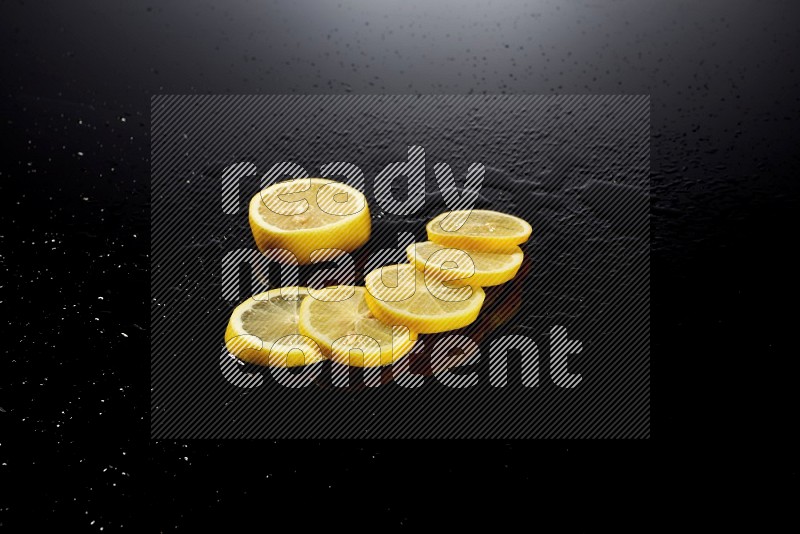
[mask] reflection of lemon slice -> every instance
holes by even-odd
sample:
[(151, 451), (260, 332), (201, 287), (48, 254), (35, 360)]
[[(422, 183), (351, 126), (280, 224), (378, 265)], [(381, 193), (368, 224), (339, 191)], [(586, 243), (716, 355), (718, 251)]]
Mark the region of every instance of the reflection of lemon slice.
[(514, 216), (498, 212), (485, 210), (463, 210), (442, 213), (429, 222), (426, 226), (427, 234), (429, 240), (445, 246), (467, 250), (513, 253), (517, 250), (517, 246), (527, 241), (532, 231), (531, 226), (525, 221)]
[(365, 196), (355, 189), (344, 184), (327, 179), (315, 178), (305, 178), (276, 183), (262, 190), (251, 199), (249, 207), (250, 225), (258, 248), (263, 251), (270, 249), (286, 249), (293, 253), (300, 264), (307, 264), (323, 257), (330, 258), (337, 254), (321, 252), (317, 258), (310, 255), (313, 251), (325, 249), (338, 249), (350, 252), (362, 245), (369, 239), (371, 227), (370, 215)]
[(454, 286), (471, 284), (485, 287), (499, 285), (510, 280), (515, 276), (521, 265), (523, 257), (523, 251), (518, 247), (511, 253), (478, 252), (447, 247), (431, 242), (412, 243), (406, 250), (408, 260), (424, 273), (428, 263), (446, 268), (450, 267), (453, 279), (449, 285)]
[(434, 333), (457, 329), (472, 323), (477, 317), (485, 297), (483, 289), (477, 286), (450, 287), (448, 270), (429, 270), (427, 277), (410, 264), (399, 264), (380, 268), (373, 271), (364, 278), (367, 291), (365, 298), (370, 309), (376, 317), (387, 324), (402, 325), (420, 333)]
[(244, 361), (261, 365), (269, 365), (279, 367), (291, 367), (311, 364), (324, 359), (321, 351), (314, 341), (300, 334), (297, 325), (299, 308), (302, 301), (309, 299), (306, 288), (288, 287), (272, 290), (249, 298), (234, 309), (225, 333), (225, 340), (228, 351), (235, 356)]
[(313, 291), (313, 295), (305, 299), (301, 307), (299, 317), (299, 328), (300, 332), (316, 341), (325, 353), (333, 360), (341, 364), (362, 367), (372, 367), (390, 364), (409, 352), (413, 346), (417, 336), (406, 327), (384, 324), (374, 317), (364, 299), (365, 291), (363, 287), (337, 286)]

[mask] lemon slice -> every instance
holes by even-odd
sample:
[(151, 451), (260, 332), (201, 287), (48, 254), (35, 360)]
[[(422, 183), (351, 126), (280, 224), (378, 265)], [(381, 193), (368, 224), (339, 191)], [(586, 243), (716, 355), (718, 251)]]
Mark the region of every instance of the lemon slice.
[(365, 299), (369, 308), (376, 317), (387, 324), (407, 326), (412, 331), (423, 333), (437, 333), (461, 328), (471, 323), (477, 318), (485, 297), (483, 289), (478, 286), (447, 287), (452, 283), (447, 270), (428, 269), (428, 273), (424, 274), (408, 263), (379, 268), (369, 273), (365, 278), (366, 293)]
[(305, 178), (276, 183), (262, 190), (251, 199), (249, 206), (249, 216), (250, 226), (258, 248), (262, 251), (269, 249), (285, 249), (293, 253), (301, 265), (310, 263), (316, 259), (311, 253), (320, 249), (320, 256), (330, 258), (336, 255), (322, 249), (336, 249), (351, 252), (362, 245), (369, 239), (371, 228), (370, 214), (365, 195), (353, 188), (333, 180), (318, 178)]
[(429, 222), (426, 226), (427, 234), (429, 240), (444, 246), (466, 250), (513, 253), (517, 250), (517, 246), (527, 241), (531, 234), (532, 228), (526, 221), (514, 216), (494, 211), (484, 210), (463, 210), (442, 213)]
[(416, 333), (403, 326), (391, 326), (381, 322), (373, 316), (365, 301), (365, 291), (364, 287), (337, 286), (313, 291), (313, 296), (306, 298), (300, 308), (299, 325), (300, 332), (316, 341), (328, 357), (341, 364), (362, 367), (374, 367), (390, 364), (409, 352), (413, 346), (416, 339)]
[(226, 347), (231, 354), (246, 362), (277, 367), (293, 367), (315, 363), (324, 359), (323, 353), (313, 340), (301, 334), (298, 329), (298, 314), (301, 301), (309, 299), (307, 288), (288, 287), (273, 290), (251, 297), (236, 307), (231, 316), (225, 334)]
[(518, 271), (522, 263), (523, 253), (519, 247), (515, 247), (516, 251), (508, 253), (479, 252), (454, 248), (449, 248), (429, 241), (418, 243), (414, 243), (407, 247), (406, 252), (408, 259), (420, 271), (425, 272), (427, 264), (431, 263), (446, 268), (450, 263), (452, 278), (449, 285), (455, 286), (470, 284), (484, 287), (500, 285), (512, 279)]

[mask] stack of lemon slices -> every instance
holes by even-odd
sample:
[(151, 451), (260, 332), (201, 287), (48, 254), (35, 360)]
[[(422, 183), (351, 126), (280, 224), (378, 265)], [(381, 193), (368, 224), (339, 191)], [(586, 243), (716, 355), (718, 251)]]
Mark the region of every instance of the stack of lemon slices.
[[(296, 287), (281, 288), (254, 296), (237, 306), (230, 319), (225, 336), (226, 345), (230, 353), (247, 362), (282, 367), (306, 365), (329, 359), (341, 364), (362, 367), (376, 367), (391, 364), (412, 350), (418, 334), (445, 332), (467, 326), (478, 318), (485, 296), (482, 287), (498, 285), (513, 279), (522, 264), (523, 253), (519, 245), (527, 241), (531, 233), (531, 226), (522, 219), (496, 211), (468, 210), (442, 213), (426, 225), (428, 241), (411, 244), (406, 251), (409, 263), (382, 267), (366, 274), (364, 287), (338, 286), (319, 289)], [(353, 188), (325, 179), (301, 179), (276, 184), (256, 195), (250, 203), (250, 222), (258, 249), (281, 248), (291, 251), (301, 264), (313, 261), (316, 250), (326, 249), (353, 250), (370, 238), (370, 218), (365, 196)]]
[[(252, 198), (249, 205), (249, 222), (257, 247), (262, 251), (270, 249), (284, 249), (292, 253), (301, 266), (315, 261), (314, 252), (325, 257), (325, 251), (352, 252), (369, 240), (371, 229), (370, 214), (365, 196), (359, 191), (347, 185), (327, 179), (315, 178), (307, 178), (279, 182), (264, 189)], [(330, 259), (333, 255), (328, 253), (326, 259)]]

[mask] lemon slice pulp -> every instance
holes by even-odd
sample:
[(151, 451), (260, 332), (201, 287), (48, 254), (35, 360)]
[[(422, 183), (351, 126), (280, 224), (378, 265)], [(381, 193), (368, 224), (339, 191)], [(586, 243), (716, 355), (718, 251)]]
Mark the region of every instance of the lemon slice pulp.
[(429, 241), (410, 244), (405, 251), (410, 262), (415, 265), (418, 270), (424, 273), (427, 265), (432, 264), (437, 266), (452, 263), (451, 269), (453, 280), (448, 283), (452, 286), (465, 285), (469, 284), (483, 287), (496, 286), (511, 280), (519, 270), (524, 256), (522, 250), (518, 247), (511, 253), (480, 252), (447, 247)]
[(276, 289), (251, 297), (236, 307), (231, 315), (225, 334), (226, 347), (231, 354), (246, 362), (277, 367), (292, 367), (315, 363), (324, 359), (322, 352), (314, 341), (300, 333), (297, 325), (300, 305), (308, 296), (307, 288), (289, 287)]
[(276, 183), (259, 192), (251, 199), (249, 207), (249, 219), (252, 232), (258, 248), (263, 251), (270, 249), (284, 249), (293, 253), (300, 264), (308, 264), (316, 259), (312, 254), (317, 250), (321, 256), (334, 257), (328, 250), (351, 252), (365, 243), (370, 238), (371, 222), (369, 210), (365, 196), (354, 188), (332, 180), (319, 178), (306, 178)]
[(442, 213), (430, 221), (426, 226), (428, 240), (444, 246), (469, 250), (488, 252), (503, 252), (512, 253), (516, 251), (518, 245), (526, 242), (530, 237), (532, 230), (530, 225), (525, 221), (517, 217), (500, 212), (485, 210), (463, 210)]
[(403, 326), (393, 326), (379, 321), (371, 312), (365, 301), (365, 291), (363, 287), (337, 286), (313, 291), (313, 296), (306, 298), (301, 306), (299, 316), (299, 328), (300, 332), (316, 341), (327, 357), (341, 364), (362, 367), (374, 367), (390, 364), (409, 352), (413, 346), (417, 337), (416, 333)]
[(427, 276), (408, 263), (383, 267), (375, 270), (365, 277), (366, 294), (364, 299), (375, 317), (388, 324), (407, 326), (410, 330), (420, 333), (437, 333), (461, 328), (471, 323), (477, 318), (485, 297), (483, 289), (478, 286), (451, 287), (452, 283), (447, 276), (441, 277), (441, 273), (429, 271)]

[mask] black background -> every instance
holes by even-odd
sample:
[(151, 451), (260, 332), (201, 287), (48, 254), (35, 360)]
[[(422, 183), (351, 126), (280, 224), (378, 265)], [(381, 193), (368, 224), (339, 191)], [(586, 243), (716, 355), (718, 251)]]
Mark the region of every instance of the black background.
[[(798, 149), (795, 133), (800, 103), (800, 76), (795, 58), (800, 31), (793, 2), (591, 2), (334, 2), (330, 3), (238, 1), (215, 7), (203, 2), (129, 2), (123, 7), (104, 2), (0, 2), (2, 166), (2, 299), (8, 322), (0, 371), (0, 522), (14, 530), (43, 522), (86, 529), (163, 530), (256, 521), (268, 529), (280, 521), (341, 526), (502, 525), (516, 520), (529, 529), (556, 520), (563, 529), (637, 525), (639, 513), (695, 526), (686, 512), (701, 512), (709, 527), (724, 519), (773, 521), (793, 503), (780, 488), (797, 486), (790, 420), (773, 424), (775, 412), (792, 397), (789, 349), (782, 341), (795, 318), (789, 284), (797, 202)], [(148, 253), (149, 99), (153, 93), (332, 93), (643, 93), (652, 95), (652, 361), (654, 389), (652, 440), (633, 442), (148, 442)], [(769, 498), (767, 508), (743, 501), (754, 493)]]

